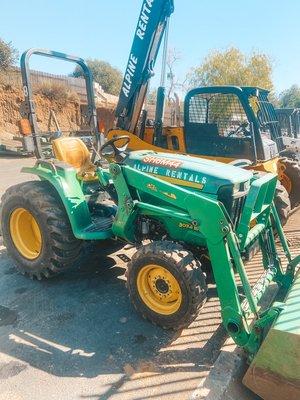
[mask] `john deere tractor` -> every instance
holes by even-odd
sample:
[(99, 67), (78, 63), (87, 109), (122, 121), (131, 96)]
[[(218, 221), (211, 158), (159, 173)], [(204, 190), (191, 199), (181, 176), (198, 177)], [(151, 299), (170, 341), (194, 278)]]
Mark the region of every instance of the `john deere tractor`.
[[(283, 399), (288, 391), (290, 400), (296, 400), (300, 397), (299, 372), (300, 347), (299, 322), (300, 277), (298, 268), (300, 257), (292, 258), (274, 203), (277, 180), (276, 174), (248, 170), (207, 159), (171, 153), (175, 149), (159, 152), (147, 149), (153, 146), (140, 139), (135, 133), (151, 135), (151, 131), (146, 131), (145, 120), (138, 123), (147, 88), (164, 30), (174, 7), (172, 0), (144, 0), (123, 84), (117, 112), (117, 129), (111, 132), (111, 138), (105, 143), (96, 133), (92, 157), (81, 139), (73, 137), (52, 139), (52, 156), (47, 160), (39, 149), (39, 135), (32, 131), (37, 159), (34, 167), (22, 171), (35, 175), (40, 179), (10, 187), (1, 200), (1, 225), (5, 247), (20, 271), (38, 279), (49, 278), (74, 266), (85, 242), (115, 239), (136, 246), (136, 251), (127, 266), (127, 284), (131, 301), (143, 317), (165, 328), (179, 329), (194, 319), (207, 298), (206, 277), (201, 266), (203, 255), (210, 260), (210, 268), (217, 287), (224, 327), (237, 345), (244, 349), (251, 365), (244, 379), (246, 385), (266, 399)], [(243, 260), (254, 243), (258, 243), (262, 253), (262, 275), (254, 287), (250, 286)], [(280, 286), (278, 301), (265, 309), (260, 310), (260, 302), (271, 282)], [(158, 107), (154, 131), (158, 139), (153, 140), (159, 150), (166, 136), (163, 131), (161, 107)], [(278, 240), (285, 256), (279, 257), (273, 232), (278, 234)], [(141, 150), (129, 152), (137, 143), (145, 147)], [(287, 262), (287, 268), (282, 265), (283, 257)], [(170, 138), (173, 144), (176, 148), (176, 139)], [(246, 125), (235, 131), (247, 129)]]
[[(299, 316), (298, 308), (300, 276), (296, 271), (300, 257), (292, 258), (273, 202), (277, 180), (276, 174), (261, 175), (229, 165), (194, 157), (149, 151), (125, 152), (130, 137), (124, 136), (112, 139), (101, 146), (97, 162), (93, 164), (88, 150), (81, 139), (72, 137), (55, 139), (52, 143), (54, 157), (50, 159), (38, 159), (32, 168), (23, 168), (23, 172), (36, 175), (39, 179), (10, 187), (3, 196), (1, 206), (1, 225), (4, 243), (17, 268), (23, 273), (39, 279), (52, 277), (72, 267), (80, 256), (83, 243), (114, 238), (134, 245), (137, 249), (127, 267), (127, 284), (131, 301), (142, 316), (165, 328), (179, 329), (193, 320), (206, 300), (207, 294), (206, 278), (202, 270), (200, 260), (203, 254), (209, 257), (221, 304), (223, 323), (228, 333), (238, 345), (245, 349), (252, 364), (247, 381), (250, 388), (258, 370), (266, 371), (274, 387), (283, 377), (286, 384), (281, 384), (278, 393), (283, 393), (284, 388), (297, 383), (295, 376), (299, 371)], [(258, 241), (261, 248), (263, 273), (255, 286), (251, 288), (242, 258), (250, 246)], [(281, 299), (287, 298), (286, 303), (277, 303), (261, 312), (258, 303), (271, 282), (276, 282), (281, 289)], [(289, 266), (283, 269), (274, 239), (274, 227), (277, 232)], [(104, 191), (111, 200), (91, 200), (91, 192), (99, 198)], [(258, 376), (263, 389), (266, 373)], [(282, 358), (289, 362), (282, 372), (281, 363)], [(294, 393), (300, 394), (300, 387), (295, 386)], [(242, 284), (238, 286), (236, 273)], [(248, 319), (254, 317), (253, 323)]]

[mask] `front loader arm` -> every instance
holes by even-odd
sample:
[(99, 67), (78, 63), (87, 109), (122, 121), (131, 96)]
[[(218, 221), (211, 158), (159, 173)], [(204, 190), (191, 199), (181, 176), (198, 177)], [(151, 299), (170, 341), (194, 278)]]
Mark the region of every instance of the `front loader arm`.
[[(285, 273), (281, 267), (279, 258), (274, 256), (276, 249), (273, 228), (271, 221), (275, 217), (275, 226), (281, 231), (274, 206), (272, 194), (275, 190), (276, 182), (276, 177), (270, 174), (254, 181), (248, 195), (252, 202), (248, 201), (241, 216), (241, 230), (239, 235), (234, 232), (231, 222), (223, 205), (217, 200), (199, 192), (193, 192), (179, 186), (175, 186), (156, 177), (142, 172), (129, 166), (110, 164), (110, 172), (118, 193), (119, 203), (118, 212), (113, 227), (114, 234), (135, 244), (136, 225), (138, 216), (149, 216), (163, 222), (172, 240), (202, 246), (204, 242), (208, 251), (219, 295), (223, 323), (228, 333), (238, 345), (244, 347), (251, 356), (258, 351), (263, 339), (261, 332), (264, 328), (268, 328), (278, 314), (271, 307), (263, 314), (259, 311), (258, 303), (272, 281), (276, 282), (286, 290), (290, 287), (298, 258), (291, 260), (289, 250), (286, 242), (284, 247), (290, 266)], [(255, 286), (251, 288), (242, 257), (242, 252), (245, 248), (245, 243), (251, 244), (256, 240), (260, 240), (264, 260), (263, 264), (265, 271)], [(259, 229), (248, 225), (248, 231), (245, 230), (245, 221), (252, 221), (257, 218)], [(143, 193), (157, 201), (143, 202), (140, 198)], [(251, 326), (248, 321), (249, 315), (254, 315), (256, 319), (255, 325)], [(242, 292), (238, 287), (235, 276), (237, 272), (242, 283)]]

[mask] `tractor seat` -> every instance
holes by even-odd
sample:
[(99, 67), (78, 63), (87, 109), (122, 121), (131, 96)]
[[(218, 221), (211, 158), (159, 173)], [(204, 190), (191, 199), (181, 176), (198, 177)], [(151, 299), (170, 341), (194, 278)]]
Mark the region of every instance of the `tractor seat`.
[(52, 141), (52, 146), (54, 155), (57, 160), (62, 161), (70, 165), (76, 169), (78, 178), (87, 181), (97, 180), (96, 169), (92, 162), (91, 162), (89, 150), (81, 139), (74, 137), (66, 137), (64, 138), (60, 138)]

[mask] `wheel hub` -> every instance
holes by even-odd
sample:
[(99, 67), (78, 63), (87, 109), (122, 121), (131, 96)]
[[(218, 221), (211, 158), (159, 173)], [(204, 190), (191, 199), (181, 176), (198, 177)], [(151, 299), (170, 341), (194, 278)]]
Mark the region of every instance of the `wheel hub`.
[(161, 294), (165, 294), (169, 292), (169, 286), (167, 282), (163, 279), (160, 279), (160, 278), (156, 281), (155, 286), (156, 284), (156, 288)]
[(173, 274), (167, 269), (161, 266), (151, 264), (143, 267), (140, 271), (137, 278), (137, 287), (141, 300), (153, 311), (159, 314), (166, 315), (171, 315), (177, 312), (181, 305), (182, 299), (182, 292), (179, 283)]

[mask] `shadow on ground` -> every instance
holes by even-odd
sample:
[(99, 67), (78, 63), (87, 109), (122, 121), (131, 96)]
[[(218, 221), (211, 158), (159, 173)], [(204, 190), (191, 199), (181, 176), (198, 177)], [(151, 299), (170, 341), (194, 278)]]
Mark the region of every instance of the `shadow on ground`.
[[(133, 379), (138, 374), (158, 374), (165, 377), (173, 372), (197, 372), (197, 379), (201, 371), (207, 371), (212, 365), (226, 336), (224, 331), (219, 325), (219, 306), (213, 289), (203, 312), (189, 328), (180, 333), (168, 332), (154, 326), (141, 318), (131, 306), (125, 285), (124, 269), (116, 265), (116, 259), (108, 255), (105, 249), (99, 248), (84, 259), (80, 268), (49, 281), (33, 281), (19, 274), (6, 254), (6, 250), (2, 248), (0, 255), (1, 276), (0, 281), (0, 302), (3, 306), (0, 310), (0, 352), (9, 355), (22, 363), (13, 365), (0, 367), (0, 379), (20, 373), (27, 365), (59, 377), (79, 377), (92, 378), (109, 374), (120, 375), (119, 379), (103, 393), (88, 398), (106, 399), (118, 392), (119, 388), (129, 379)], [(154, 387), (159, 384), (153, 382)]]
[[(111, 256), (112, 248), (102, 246), (86, 254), (81, 266), (77, 270), (45, 282), (32, 281), (18, 274), (3, 248), (0, 252), (0, 340), (0, 352), (9, 356), (16, 360), (7, 364), (0, 364), (0, 379), (5, 379), (21, 373), (29, 366), (57, 377), (97, 379), (99, 389), (93, 393), (82, 393), (78, 398), (101, 400), (109, 399), (120, 400), (187, 398), (184, 394), (195, 389), (200, 378), (206, 376), (212, 367), (226, 338), (224, 330), (220, 324), (220, 307), (214, 285), (210, 285), (208, 300), (204, 308), (193, 324), (181, 332), (166, 332), (141, 319), (132, 307), (129, 301), (125, 284), (123, 263), (116, 255), (124, 252), (119, 248), (114, 248), (115, 253)], [(246, 267), (252, 285), (262, 273), (261, 259), (258, 254)], [(293, 225), (287, 232), (287, 237), (294, 242), (293, 253), (298, 251), (299, 243), (295, 238), (296, 229)]]

